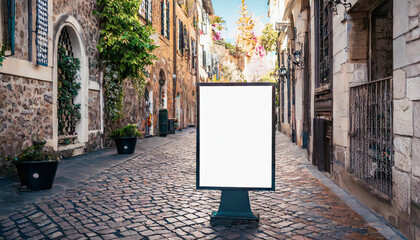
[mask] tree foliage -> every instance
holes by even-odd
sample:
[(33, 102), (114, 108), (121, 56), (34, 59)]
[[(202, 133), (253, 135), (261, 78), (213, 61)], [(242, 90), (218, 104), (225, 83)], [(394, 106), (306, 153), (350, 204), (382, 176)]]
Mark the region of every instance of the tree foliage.
[(249, 54), (252, 54), (257, 42), (257, 39), (254, 33), (255, 22), (252, 18), (253, 14), (248, 11), (248, 7), (245, 2), (245, 0), (242, 0), (242, 4), (240, 8), (242, 10), (238, 13), (240, 13), (240, 17), (236, 23), (238, 24), (238, 29), (236, 37), (236, 42), (238, 47)]
[(269, 23), (268, 22), (265, 26), (265, 27), (262, 32), (261, 39), (260, 41), (262, 46), (264, 46), (264, 48), (266, 51), (267, 52), (275, 51), (276, 49), (276, 43), (278, 35), (278, 32), (274, 30), (273, 25)]
[(156, 57), (152, 52), (157, 46), (153, 44), (151, 37), (154, 31), (151, 25), (144, 25), (139, 21), (138, 12), (141, 1), (137, 0), (98, 0), (99, 11), (97, 13), (100, 19), (100, 39), (97, 47), (100, 54), (100, 62), (105, 74), (104, 79), (104, 84), (106, 100), (106, 107), (109, 115), (114, 122), (122, 117), (123, 101), (123, 80), (128, 78), (139, 93), (139, 99), (142, 94), (145, 83), (145, 79), (148, 75), (147, 66), (152, 65)]

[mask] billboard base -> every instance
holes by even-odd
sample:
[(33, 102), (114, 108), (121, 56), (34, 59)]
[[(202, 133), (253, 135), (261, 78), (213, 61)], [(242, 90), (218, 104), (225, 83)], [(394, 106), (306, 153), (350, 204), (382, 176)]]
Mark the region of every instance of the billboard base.
[(251, 210), (248, 191), (244, 190), (228, 191), (230, 190), (222, 190), (221, 200), (218, 211), (214, 211), (211, 215), (210, 221), (211, 225), (229, 225), (252, 224), (258, 224), (259, 220), (259, 214), (254, 215), (254, 214)]

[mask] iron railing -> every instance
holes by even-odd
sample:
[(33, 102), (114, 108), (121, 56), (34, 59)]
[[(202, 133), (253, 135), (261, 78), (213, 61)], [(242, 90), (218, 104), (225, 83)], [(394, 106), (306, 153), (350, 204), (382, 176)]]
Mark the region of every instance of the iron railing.
[(351, 160), (350, 165), (352, 173), (358, 178), (362, 180), (374, 188), (387, 195), (392, 197), (392, 171), (394, 150), (393, 147), (393, 128), (392, 124), (393, 120), (392, 87), (392, 78), (390, 77), (355, 86), (350, 88), (350, 107), (351, 141), (350, 153)]

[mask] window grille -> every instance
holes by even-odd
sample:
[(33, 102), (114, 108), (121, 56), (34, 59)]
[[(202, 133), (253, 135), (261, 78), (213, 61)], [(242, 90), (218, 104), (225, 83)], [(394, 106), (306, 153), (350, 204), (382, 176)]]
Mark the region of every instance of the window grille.
[[(59, 144), (63, 144), (74, 143), (75, 138), (76, 134), (75, 127), (76, 122), (71, 120), (74, 116), (70, 114), (66, 115), (69, 112), (64, 111), (62, 116), (58, 118), (62, 120), (58, 122)], [(74, 57), (73, 49), (67, 27), (64, 27), (61, 31), (58, 43), (58, 47), (64, 49), (67, 56)], [(63, 73), (62, 69), (58, 68), (58, 85), (62, 84), (60, 79), (65, 79), (64, 73)], [(68, 107), (66, 106), (61, 106), (64, 104), (60, 104), (60, 99), (58, 99), (58, 108), (63, 107)], [(71, 106), (75, 105), (73, 98), (71, 101)]]
[(330, 47), (331, 33), (330, 35), (331, 14), (331, 10), (330, 5), (321, 0), (319, 3), (319, 26), (320, 24), (319, 31), (319, 37), (320, 35), (319, 42), (320, 46), (319, 47), (320, 71), (320, 83), (326, 83), (329, 81), (330, 61), (331, 48)]
[(390, 196), (392, 195), (392, 171), (394, 150), (393, 147), (393, 132), (392, 128), (393, 116), (393, 111), (392, 78), (385, 78), (356, 86), (350, 88), (350, 99), (351, 147), (350, 151), (351, 157), (351, 170), (354, 175), (378, 190)]

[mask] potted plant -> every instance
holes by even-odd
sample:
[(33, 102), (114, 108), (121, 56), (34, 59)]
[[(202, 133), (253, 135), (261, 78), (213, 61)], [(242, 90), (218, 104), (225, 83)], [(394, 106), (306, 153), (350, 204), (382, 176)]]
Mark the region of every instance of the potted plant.
[(44, 150), (45, 140), (32, 140), (33, 144), (32, 146), (27, 148), (18, 156), (13, 158), (13, 162), (16, 167), (18, 175), (20, 180), (21, 186), (24, 186), (29, 189), (34, 190), (40, 190), (51, 189), (53, 184), (57, 168), (58, 163), (61, 157), (55, 151), (49, 150)]
[(131, 154), (135, 151), (136, 141), (137, 143), (137, 138), (141, 136), (141, 134), (137, 129), (137, 125), (133, 124), (130, 124), (120, 129), (116, 129), (115, 131), (111, 133), (110, 137), (114, 139), (117, 148), (118, 154)]

